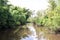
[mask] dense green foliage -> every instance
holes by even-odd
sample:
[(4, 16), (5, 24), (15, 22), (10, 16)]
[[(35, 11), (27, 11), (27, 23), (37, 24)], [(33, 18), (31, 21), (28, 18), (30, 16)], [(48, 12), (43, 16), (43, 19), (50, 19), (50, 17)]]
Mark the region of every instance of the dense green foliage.
[[(49, 2), (50, 4), (49, 8), (42, 13), (40, 12), (36, 13), (38, 14), (38, 17), (34, 18), (36, 19), (35, 22), (37, 25), (44, 25), (42, 26), (47, 27), (53, 30), (55, 30), (59, 28), (60, 28), (60, 6), (57, 5), (54, 0), (50, 0)], [(43, 13), (45, 14), (40, 16), (39, 14), (43, 14)]]
[[(55, 29), (60, 28), (59, 25), (60, 27), (60, 14), (59, 10), (60, 12), (60, 7), (56, 6), (56, 5), (53, 0), (53, 3), (51, 4), (52, 8), (51, 6), (52, 9), (47, 10), (46, 13), (45, 18), (44, 16), (45, 20), (45, 24), (44, 25), (51, 28), (53, 30), (57, 30)], [(54, 7), (53, 5), (54, 3)]]
[(0, 5), (3, 6), (7, 5), (8, 0), (0, 0)]
[(11, 6), (10, 9), (10, 11), (12, 15), (13, 16), (15, 21), (17, 22), (15, 23), (20, 25), (21, 24), (22, 25), (26, 23), (27, 21), (27, 20), (31, 14), (32, 12), (28, 9), (22, 8)]
[(31, 14), (32, 12), (28, 9), (18, 7), (12, 6), (14, 5), (9, 5), (7, 4), (7, 0), (0, 0), (0, 29), (4, 29), (8, 28), (6, 29), (11, 28), (16, 28), (17, 26), (15, 25), (22, 25), (26, 24), (27, 20)]
[(8, 7), (6, 6), (0, 6), (0, 28), (4, 28), (5, 27), (6, 28), (14, 26), (15, 22), (13, 17), (9, 11)]

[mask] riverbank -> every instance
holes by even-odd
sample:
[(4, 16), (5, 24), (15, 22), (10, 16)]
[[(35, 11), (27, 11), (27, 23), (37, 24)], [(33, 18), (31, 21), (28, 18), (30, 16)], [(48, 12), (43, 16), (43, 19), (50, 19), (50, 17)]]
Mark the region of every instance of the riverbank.
[[(35, 35), (37, 39), (36, 40), (41, 40), (41, 39), (44, 39), (44, 40), (60, 40), (60, 34), (56, 34), (52, 31), (45, 27), (40, 27), (41, 26), (33, 25), (33, 23), (29, 23), (23, 26), (20, 26), (20, 27), (14, 30), (6, 30), (6, 31), (0, 31), (0, 40), (20, 40), (21, 38), (23, 38), (26, 40), (25, 38), (27, 38), (27, 39), (32, 40), (32, 39), (35, 39), (34, 36)], [(31, 28), (30, 27), (31, 27)], [(30, 36), (29, 36), (30, 35)], [(29, 38), (30, 38), (30, 39)]]

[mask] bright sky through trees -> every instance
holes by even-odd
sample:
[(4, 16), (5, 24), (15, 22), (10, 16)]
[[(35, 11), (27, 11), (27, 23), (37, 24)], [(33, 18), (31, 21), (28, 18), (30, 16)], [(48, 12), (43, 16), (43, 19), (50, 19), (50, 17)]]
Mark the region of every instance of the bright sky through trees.
[(13, 6), (18, 6), (28, 8), (32, 10), (37, 10), (35, 11), (40, 10), (46, 10), (44, 9), (48, 8), (48, 4), (49, 6), (48, 1), (49, 0), (9, 0), (11, 4), (15, 5)]

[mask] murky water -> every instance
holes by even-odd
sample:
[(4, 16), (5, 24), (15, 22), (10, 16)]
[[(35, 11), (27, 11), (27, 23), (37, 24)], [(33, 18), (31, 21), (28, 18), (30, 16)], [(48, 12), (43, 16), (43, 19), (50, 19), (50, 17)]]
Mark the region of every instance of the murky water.
[[(26, 30), (30, 32), (30, 33), (26, 35), (28, 36), (20, 39), (21, 40), (60, 40), (60, 34), (57, 34), (53, 33), (45, 27), (39, 27), (35, 25), (31, 24), (32, 25), (28, 24), (27, 27), (29, 30)], [(35, 26), (36, 26), (36, 27), (35, 28)]]
[[(3, 40), (60, 40), (60, 34), (55, 34), (51, 32), (51, 31), (46, 29), (46, 26), (45, 28), (43, 27), (39, 27), (35, 25), (34, 26), (31, 22), (31, 26), (30, 24), (27, 24), (27, 27), (25, 24), (22, 28), (18, 28), (18, 30), (10, 30), (4, 31), (0, 31), (0, 37), (1, 35), (0, 39)], [(36, 26), (36, 27), (35, 28), (35, 26)], [(29, 30), (28, 31), (28, 29), (29, 29)]]
[(44, 36), (44, 32), (39, 32), (38, 36), (35, 28), (33, 25), (30, 25), (26, 27), (28, 27), (28, 28), (31, 32), (32, 33), (27, 35), (29, 36), (21, 39), (22, 40), (47, 40)]

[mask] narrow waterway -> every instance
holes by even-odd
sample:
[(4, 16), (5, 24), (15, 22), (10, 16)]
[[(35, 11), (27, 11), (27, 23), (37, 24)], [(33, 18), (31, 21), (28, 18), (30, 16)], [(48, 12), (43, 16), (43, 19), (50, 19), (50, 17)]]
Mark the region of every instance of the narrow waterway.
[(38, 26), (32, 24), (34, 23), (30, 23), (23, 26), (19, 26), (23, 28), (19, 28), (15, 30), (13, 30), (1, 31), (0, 34), (1, 37), (0, 38), (2, 40), (60, 40), (60, 34), (56, 34), (52, 32), (50, 31), (52, 30), (48, 30), (46, 27), (42, 27)]
[[(30, 23), (25, 26), (29, 29), (27, 30), (29, 33), (26, 35), (28, 36), (24, 36), (26, 37), (19, 39), (22, 40), (60, 40), (60, 34), (56, 34), (50, 30), (48, 28), (44, 27), (37, 26), (32, 23)], [(25, 31), (25, 32), (26, 32), (26, 31)]]
[(44, 33), (45, 32), (36, 32), (36, 29), (33, 25), (32, 23), (31, 25), (27, 25), (28, 28), (31, 32), (32, 33), (27, 35), (29, 36), (21, 39), (22, 40), (49, 40), (45, 38)]

